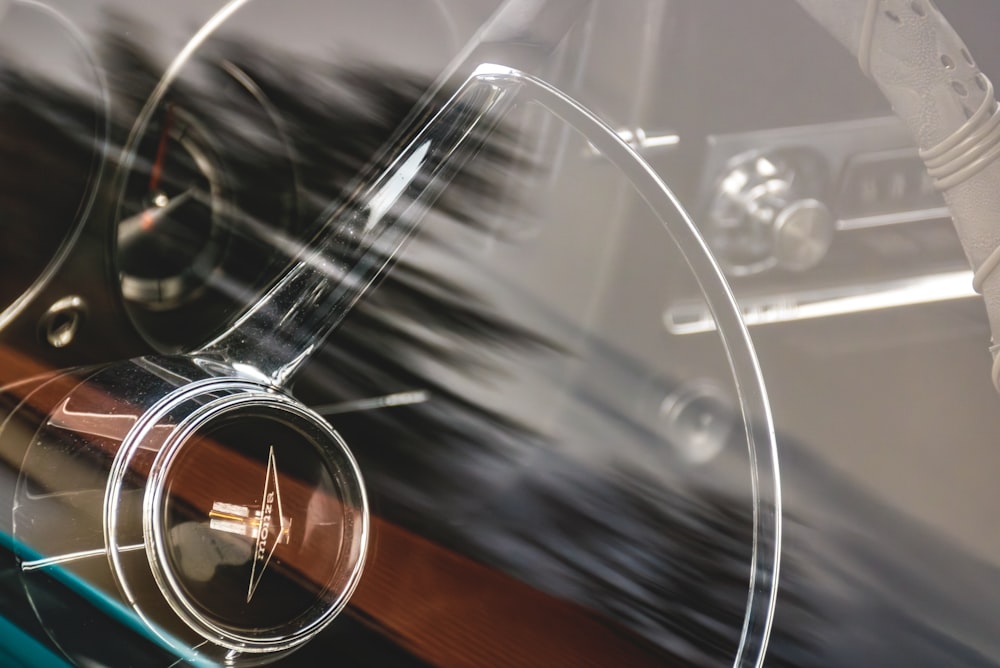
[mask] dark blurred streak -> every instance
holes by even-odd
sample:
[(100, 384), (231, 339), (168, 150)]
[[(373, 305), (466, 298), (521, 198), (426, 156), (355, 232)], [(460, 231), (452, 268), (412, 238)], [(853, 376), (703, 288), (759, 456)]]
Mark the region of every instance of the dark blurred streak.
[[(368, 67), (363, 64), (337, 65), (304, 61), (269, 50), (265, 51), (246, 43), (222, 42), (211, 46), (203, 57), (224, 59), (238, 64), (255, 82), (280, 111), (291, 143), (294, 148), (301, 185), (303, 205), (316, 215), (335, 207), (345, 197), (344, 186), (358, 183), (362, 175), (371, 175), (383, 171), (395, 156), (392, 152), (382, 153), (387, 141), (395, 137), (398, 145), (402, 143), (398, 131), (430, 84), (426, 78), (401, 70)], [(456, 174), (453, 188), (446, 189), (434, 207), (436, 211), (472, 227), (488, 224), (490, 210), (503, 203), (506, 195), (499, 187), (509, 170), (531, 170), (532, 166), (525, 157), (512, 152), (513, 137), (501, 130), (490, 136), (477, 155), (474, 167)], [(441, 93), (430, 109), (435, 109), (446, 100), (448, 93)]]
[(3, 178), (0, 182), (0, 205), (3, 211), (4, 240), (0, 247), (0, 308), (6, 308), (41, 272), (62, 241), (78, 223), (92, 186), (97, 161), (103, 158), (101, 118), (93, 105), (51, 85), (38, 86), (16, 71), (0, 67), (0, 164), (4, 165)]

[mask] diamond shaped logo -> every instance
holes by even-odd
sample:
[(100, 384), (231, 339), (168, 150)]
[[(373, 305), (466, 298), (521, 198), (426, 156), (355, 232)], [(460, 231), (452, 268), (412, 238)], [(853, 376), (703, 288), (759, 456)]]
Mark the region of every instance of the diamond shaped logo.
[(284, 516), (274, 451), (274, 447), (270, 446), (268, 462), (262, 495), (252, 560), (252, 567), (247, 596), (247, 604), (251, 601), (263, 575), (267, 568), (282, 537), (286, 523)]

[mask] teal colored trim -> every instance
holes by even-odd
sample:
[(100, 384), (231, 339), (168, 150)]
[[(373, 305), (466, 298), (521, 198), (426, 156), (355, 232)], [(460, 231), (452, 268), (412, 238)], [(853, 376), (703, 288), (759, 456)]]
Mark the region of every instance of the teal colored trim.
[(4, 548), (13, 553), (15, 552), (14, 548), (15, 542), (12, 536), (0, 531), (0, 547)]
[[(130, 608), (57, 564), (50, 566), (43, 571), (69, 588), (90, 603), (98, 610), (128, 629), (178, 657), (182, 648), (193, 650), (189, 646), (160, 629), (156, 633)], [(23, 561), (39, 560), (45, 556), (0, 530), (0, 547), (6, 548)], [(197, 655), (182, 657), (189, 665), (210, 667), (218, 665)], [(8, 649), (6, 641), (6, 631), (0, 626), (0, 659), (4, 658)], [(27, 638), (37, 643), (34, 639), (26, 635), (15, 626), (10, 626)], [(48, 663), (29, 663), (30, 666), (48, 666)], [(52, 666), (70, 665), (61, 660)], [(7, 666), (8, 662), (2, 661), (0, 665)]]
[(41, 667), (52, 668), (73, 668), (64, 658), (0, 615), (0, 665), (12, 668), (37, 668)]

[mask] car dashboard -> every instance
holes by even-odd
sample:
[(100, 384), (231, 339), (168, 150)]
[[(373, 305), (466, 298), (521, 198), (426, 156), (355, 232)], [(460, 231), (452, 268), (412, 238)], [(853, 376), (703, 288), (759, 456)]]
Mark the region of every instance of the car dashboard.
[[(7, 665), (569, 666), (994, 666), (1000, 664), (1000, 568), (998, 398), (990, 375), (990, 320), (953, 222), (948, 179), (849, 51), (794, 0), (477, 1), (245, 0), (216, 1), (0, 0), (0, 148), (7, 171), (0, 188), (0, 554), (0, 663)], [(936, 0), (965, 47), (933, 58), (935, 68), (976, 71), (983, 94), (1000, 73), (1000, 7), (986, 0)], [(916, 25), (939, 12), (928, 0), (868, 2), (867, 20)], [(957, 100), (982, 95), (955, 80)]]

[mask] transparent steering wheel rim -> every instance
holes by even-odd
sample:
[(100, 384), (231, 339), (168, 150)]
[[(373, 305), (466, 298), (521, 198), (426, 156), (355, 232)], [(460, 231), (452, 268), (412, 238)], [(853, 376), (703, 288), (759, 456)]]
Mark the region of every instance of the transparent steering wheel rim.
[[(721, 270), (696, 226), (661, 178), (618, 134), (589, 110), (558, 89), (533, 76), (502, 65), (479, 65), (447, 105), (415, 133), (416, 138), (398, 156), (395, 164), (405, 164), (407, 155), (428, 150), (425, 135), (441, 134), (449, 141), (452, 131), (437, 127), (470, 99), (482, 108), (472, 110), (480, 119), (506, 111), (519, 102), (536, 102), (580, 133), (624, 175), (663, 226), (687, 263), (715, 320), (733, 380), (746, 434), (752, 509), (752, 551), (748, 592), (742, 628), (733, 664), (737, 668), (763, 665), (775, 610), (781, 552), (782, 512), (779, 464), (773, 421), (762, 374), (753, 345), (733, 294)], [(127, 172), (133, 158), (131, 148), (144, 133), (157, 106), (192, 56), (211, 35), (250, 0), (232, 0), (196, 33), (168, 68), (136, 120), (124, 151), (121, 172)], [(278, 368), (266, 368), (272, 381), (283, 385), (297, 369), (298, 359)], [(231, 357), (241, 357), (252, 351), (225, 347), (228, 333), (198, 352), (224, 351)], [(346, 277), (344, 283), (360, 283), (362, 293), (374, 280), (374, 275), (354, 277), (360, 270)], [(316, 333), (313, 349), (343, 317), (343, 312), (332, 318), (326, 331)], [(293, 284), (283, 279), (265, 301), (281, 294), (281, 283)], [(412, 230), (391, 233), (399, 238), (397, 248)], [(243, 317), (229, 333), (247, 325)], [(470, 48), (459, 57), (475, 57)], [(240, 359), (253, 368), (256, 359)], [(360, 293), (343, 308), (348, 311)]]
[(740, 639), (733, 665), (737, 668), (763, 665), (774, 615), (781, 557), (782, 505), (778, 454), (772, 416), (763, 377), (752, 342), (734, 296), (721, 269), (696, 226), (677, 199), (649, 164), (609, 126), (571, 97), (540, 79), (503, 66), (488, 64), (479, 67), (467, 83), (497, 87), (515, 95), (519, 100), (538, 103), (580, 133), (624, 175), (670, 235), (697, 281), (709, 309), (716, 322), (733, 379), (744, 424), (748, 451), (753, 512), (753, 545), (748, 597)]

